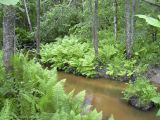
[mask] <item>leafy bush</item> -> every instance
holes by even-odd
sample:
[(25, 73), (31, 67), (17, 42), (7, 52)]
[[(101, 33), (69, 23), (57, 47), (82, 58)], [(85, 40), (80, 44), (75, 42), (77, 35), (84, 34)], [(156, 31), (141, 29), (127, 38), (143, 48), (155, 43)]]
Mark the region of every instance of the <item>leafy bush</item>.
[[(67, 72), (71, 72), (76, 74), (80, 74), (89, 77), (93, 77), (97, 74), (96, 72), (96, 68), (98, 64), (98, 62), (95, 58), (94, 53), (92, 46), (90, 42), (82, 42), (81, 40), (74, 36), (69, 36), (71, 37), (66, 37), (62, 39), (57, 39), (57, 43), (45, 44), (47, 45), (42, 45), (41, 54), (43, 64), (44, 63), (53, 64), (53, 66), (58, 68)], [(115, 47), (113, 42), (110, 40), (103, 39), (100, 43), (100, 50), (99, 48), (100, 54), (100, 62), (107, 67), (107, 74), (113, 77), (123, 76), (127, 76), (129, 77), (134, 74), (136, 60), (126, 60), (125, 55), (121, 52), (119, 52), (119, 49), (123, 49), (121, 45), (122, 44), (117, 44), (117, 47)], [(99, 37), (103, 38), (103, 33), (101, 32)]]
[(125, 98), (128, 102), (129, 101), (131, 97), (135, 96), (139, 98), (139, 106), (143, 106), (148, 105), (151, 101), (152, 98), (157, 96), (158, 94), (156, 90), (158, 89), (155, 86), (151, 85), (149, 81), (145, 79), (141, 78), (139, 79), (137, 79), (134, 83), (130, 82), (129, 83), (127, 87), (123, 92), (124, 96), (124, 100)]
[[(0, 119), (3, 119), (2, 118), (6, 120), (15, 119), (19, 120), (20, 119), (26, 120), (30, 119), (41, 120), (57, 120), (58, 117), (62, 120), (67, 120), (69, 116), (69, 120), (100, 120), (102, 119), (102, 115), (101, 113), (97, 113), (96, 110), (88, 112), (88, 113), (84, 111), (89, 107), (82, 105), (85, 103), (83, 103), (85, 95), (85, 91), (80, 92), (76, 95), (75, 96), (73, 91), (68, 94), (66, 94), (64, 90), (64, 80), (60, 81), (57, 81), (56, 73), (55, 69), (50, 70), (44, 69), (43, 69), (39, 63), (35, 63), (35, 61), (33, 60), (28, 61), (27, 58), (21, 54), (14, 57), (13, 61), (14, 71), (11, 80), (5, 81), (7, 80), (3, 80), (3, 82), (0, 87), (0, 111), (1, 109), (0, 116), (1, 114)], [(82, 113), (86, 113), (84, 115), (80, 114)]]
[(56, 39), (54, 38), (60, 37), (64, 37), (65, 35), (69, 35), (69, 29), (73, 26), (80, 22), (81, 18), (80, 14), (78, 14), (78, 9), (77, 9), (74, 7), (70, 7), (67, 5), (58, 5), (54, 6), (51, 10), (50, 8), (50, 11), (46, 12), (42, 18), (42, 32), (41, 30), (42, 39), (44, 39), (46, 43), (47, 42), (52, 42)]
[(33, 33), (31, 33), (27, 31), (24, 29), (17, 27), (16, 30), (16, 34), (17, 40), (20, 46), (21, 45), (29, 43), (33, 43), (34, 36)]
[[(140, 76), (145, 73), (146, 73), (149, 67), (149, 65), (156, 64), (160, 64), (159, 61), (160, 61), (159, 46), (160, 46), (158, 41), (152, 42), (154, 41), (148, 41), (150, 40), (145, 41), (140, 38), (138, 38), (134, 41), (133, 54), (132, 58), (130, 60), (126, 59), (125, 50), (125, 42), (124, 40), (118, 41), (115, 43), (113, 33), (108, 32), (104, 31), (100, 31), (99, 34), (100, 43), (99, 44), (99, 58), (98, 62), (95, 58), (92, 43), (88, 40), (79, 39), (75, 36), (66, 37), (62, 39), (61, 38), (57, 39), (57, 42), (49, 44), (43, 45), (42, 46), (42, 52), (41, 54), (43, 63), (47, 63), (52, 64), (59, 69), (63, 70), (67, 72), (71, 72), (76, 74), (80, 74), (85, 76), (92, 77), (99, 73), (97, 73), (95, 68), (102, 68), (106, 69), (106, 74), (115, 79), (119, 78), (124, 79), (128, 79), (132, 77), (133, 76)], [(107, 35), (108, 39), (105, 39)]]
[[(107, 67), (107, 71), (106, 73), (110, 76), (115, 78), (122, 77), (129, 77), (136, 73), (136, 63), (137, 63), (136, 59), (127, 60), (124, 53), (125, 50), (124, 41), (116, 41), (118, 42), (114, 43), (114, 38), (112, 33), (107, 33), (107, 35), (105, 31), (100, 31), (99, 34), (99, 38), (101, 39), (100, 44), (100, 50), (99, 48), (100, 54), (100, 59), (103, 64)], [(110, 37), (108, 38), (110, 39), (106, 39), (106, 36)]]
[(73, 36), (69, 37), (64, 37), (64, 39), (59, 39), (56, 43), (52, 44), (54, 43), (43, 45), (42, 46), (41, 52), (42, 62), (45, 63), (49, 63), (53, 64), (53, 66), (58, 68), (67, 72), (71, 72), (76, 74), (80, 74), (88, 77), (92, 77), (97, 74), (96, 73), (95, 69), (96, 63), (93, 49), (91, 48), (90, 43), (80, 42), (80, 40), (76, 37)]
[(137, 61), (142, 63), (145, 64), (160, 64), (160, 55), (159, 48), (160, 50), (160, 45), (159, 41), (149, 41), (148, 39), (148, 41), (140, 39), (137, 39), (135, 42), (133, 49), (134, 53), (135, 60), (136, 58), (137, 60)]

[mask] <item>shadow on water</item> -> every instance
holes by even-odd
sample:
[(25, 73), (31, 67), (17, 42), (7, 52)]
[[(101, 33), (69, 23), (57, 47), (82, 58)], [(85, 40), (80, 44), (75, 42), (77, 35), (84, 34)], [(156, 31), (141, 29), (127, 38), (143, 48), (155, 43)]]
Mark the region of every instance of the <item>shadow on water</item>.
[(75, 92), (80, 92), (78, 91), (86, 90), (87, 96), (85, 98), (89, 100), (86, 102), (91, 102), (91, 103), (98, 111), (102, 111), (103, 113), (103, 117), (106, 118), (111, 114), (113, 114), (116, 120), (159, 120), (156, 116), (155, 118), (156, 111), (157, 110), (155, 110), (148, 112), (143, 112), (131, 107), (125, 102), (120, 98), (122, 98), (122, 94), (121, 92), (126, 86), (125, 84), (117, 81), (113, 81), (104, 79), (89, 79), (82, 77), (74, 76), (74, 75), (61, 72), (60, 71), (58, 75), (59, 79), (67, 79), (65, 87), (66, 91), (66, 92), (70, 92), (71, 90), (75, 89)]

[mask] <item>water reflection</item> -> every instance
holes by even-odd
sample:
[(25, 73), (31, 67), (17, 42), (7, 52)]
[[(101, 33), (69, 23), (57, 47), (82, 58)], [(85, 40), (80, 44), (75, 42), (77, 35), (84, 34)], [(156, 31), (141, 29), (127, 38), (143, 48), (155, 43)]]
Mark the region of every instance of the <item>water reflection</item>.
[(85, 89), (87, 93), (87, 99), (90, 99), (87, 101), (91, 101), (94, 107), (99, 111), (101, 111), (102, 110), (104, 118), (107, 118), (110, 114), (114, 114), (116, 120), (157, 120), (159, 119), (155, 117), (156, 111), (157, 110), (155, 110), (151, 112), (142, 112), (133, 108), (127, 104), (121, 99), (122, 97), (121, 91), (125, 88), (126, 85), (117, 81), (106, 80), (102, 79), (87, 79), (83, 77), (78, 77), (71, 74), (67, 74), (62, 72), (60, 72), (58, 76), (59, 76), (59, 79), (64, 79), (65, 77), (67, 81), (66, 82), (65, 88), (67, 92), (69, 92), (74, 89), (76, 93)]

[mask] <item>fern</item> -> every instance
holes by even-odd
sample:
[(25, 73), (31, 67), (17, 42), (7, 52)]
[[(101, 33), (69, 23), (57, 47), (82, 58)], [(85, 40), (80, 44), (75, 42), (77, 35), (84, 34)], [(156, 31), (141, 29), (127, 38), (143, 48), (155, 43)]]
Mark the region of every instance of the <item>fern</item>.
[(80, 40), (75, 36), (71, 36), (69, 37), (65, 37), (62, 39), (58, 39), (56, 43), (52, 44), (54, 43), (43, 45), (42, 46), (41, 54), (42, 58), (42, 62), (45, 64), (53, 64), (52, 66), (65, 71), (67, 72), (71, 72), (76, 74), (80, 74), (84, 76), (91, 77), (95, 76), (96, 74), (95, 67), (97, 63), (95, 60), (95, 58), (93, 50), (91, 47), (91, 43), (80, 42)]
[[(72, 105), (73, 105), (72, 109), (78, 113), (83, 112), (83, 108), (82, 110), (83, 103), (85, 99), (85, 91), (83, 91), (74, 96), (73, 100), (72, 101)], [(85, 107), (86, 107), (86, 106), (85, 105)]]
[[(14, 71), (12, 75), (13, 80), (7, 81), (2, 81), (3, 84), (1, 86), (0, 95), (1, 105), (4, 106), (0, 114), (1, 114), (0, 119), (2, 118), (6, 120), (10, 120), (12, 116), (13, 118), (17, 120), (22, 120), (20, 119), (27, 120), (58, 120), (56, 119), (65, 120), (87, 120), (88, 113), (84, 116), (81, 115), (82, 111), (86, 108), (83, 104), (85, 93), (84, 91), (74, 96), (74, 92), (70, 92), (69, 94), (66, 94), (64, 90), (64, 85), (65, 81), (64, 80), (60, 81), (57, 81), (56, 69), (51, 70), (43, 69), (39, 63), (35, 63), (34, 59), (32, 60), (28, 60), (27, 57), (22, 54), (21, 54), (14, 56), (13, 61)], [(13, 111), (11, 111), (10, 106), (10, 101), (12, 101), (12, 105)], [(3, 103), (6, 98), (8, 98), (8, 100), (7, 100), (4, 105)], [(99, 113), (94, 113), (97, 114)]]
[(8, 100), (6, 100), (4, 106), (1, 111), (0, 114), (0, 120), (9, 120), (13, 117), (11, 117), (12, 114), (10, 106), (11, 106), (11, 102)]

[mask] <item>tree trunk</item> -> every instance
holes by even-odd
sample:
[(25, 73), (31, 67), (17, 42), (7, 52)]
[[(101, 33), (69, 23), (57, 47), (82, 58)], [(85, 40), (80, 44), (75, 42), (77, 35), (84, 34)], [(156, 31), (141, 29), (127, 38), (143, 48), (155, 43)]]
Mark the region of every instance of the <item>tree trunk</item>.
[(94, 5), (95, 3), (94, 9), (93, 22), (93, 42), (95, 53), (96, 58), (98, 58), (98, 0), (93, 1), (95, 2)]
[(118, 22), (117, 9), (118, 5), (117, 0), (115, 0), (113, 1), (113, 5), (114, 19), (114, 30), (115, 42), (115, 44), (117, 40), (117, 36), (118, 24), (117, 26)]
[(92, 36), (92, 41), (94, 44), (93, 39), (93, 35), (94, 31), (93, 33), (94, 29), (93, 25), (94, 27), (93, 20), (93, 13), (92, 0), (89, 0), (89, 7), (90, 19), (91, 33), (92, 33), (91, 38)]
[(37, 10), (36, 8), (37, 14), (37, 26), (36, 39), (36, 46), (37, 54), (39, 57), (40, 51), (40, 0), (37, 0)]
[(15, 32), (15, 12), (14, 8), (13, 8), (10, 6), (5, 6), (4, 9), (3, 25), (3, 46), (4, 54), (3, 58), (5, 70), (7, 74), (10, 74), (12, 72), (13, 68), (12, 64), (11, 63), (11, 58), (13, 57), (14, 53), (14, 48)]
[(134, 35), (135, 21), (135, 16), (136, 4), (136, 0), (132, 0), (132, 13), (131, 26), (131, 45), (133, 45), (134, 39)]
[(125, 7), (126, 21), (126, 56), (129, 60), (131, 57), (131, 34), (130, 25), (131, 27), (130, 22), (130, 0), (125, 0)]
[(30, 31), (31, 33), (32, 31), (32, 26), (29, 15), (27, 5), (26, 0), (23, 0), (24, 5), (25, 9), (26, 16), (27, 18)]

